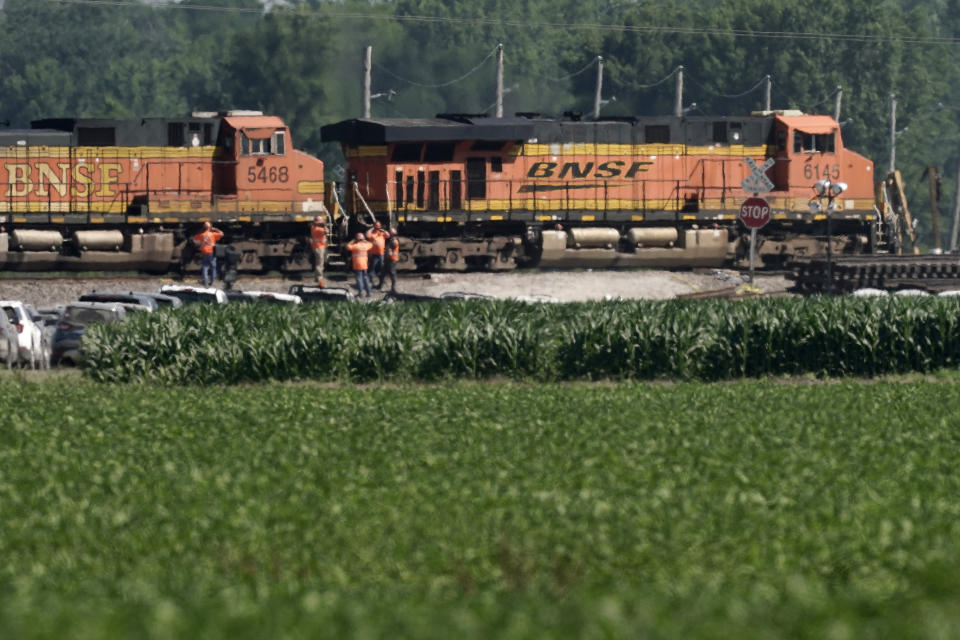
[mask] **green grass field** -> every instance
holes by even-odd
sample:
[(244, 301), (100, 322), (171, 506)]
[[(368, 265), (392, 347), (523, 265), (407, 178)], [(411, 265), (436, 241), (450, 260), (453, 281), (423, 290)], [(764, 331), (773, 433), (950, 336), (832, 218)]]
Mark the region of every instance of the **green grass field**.
[(302, 638), (915, 637), (955, 637), (960, 626), (960, 393), (955, 378), (899, 382), (561, 385), (467, 384), (359, 388), (282, 385), (194, 389), (99, 385), (70, 378), (37, 384), (8, 376), (0, 382), (0, 636), (14, 638)]

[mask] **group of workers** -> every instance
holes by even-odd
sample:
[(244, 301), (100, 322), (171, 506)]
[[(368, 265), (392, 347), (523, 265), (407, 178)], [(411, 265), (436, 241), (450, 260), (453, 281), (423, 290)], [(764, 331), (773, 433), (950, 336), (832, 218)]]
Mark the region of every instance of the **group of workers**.
[(390, 292), (396, 292), (396, 282), (397, 264), (399, 260), (399, 240), (396, 229), (384, 230), (380, 222), (376, 222), (373, 228), (365, 234), (357, 233), (354, 239), (345, 246), (351, 254), (352, 267), (360, 295), (370, 297), (373, 277), (380, 276), (376, 288), (382, 289), (385, 276), (390, 279)]
[[(399, 259), (399, 238), (396, 229), (384, 230), (380, 222), (375, 222), (374, 226), (365, 234), (357, 233), (355, 238), (345, 246), (351, 255), (352, 268), (360, 295), (371, 296), (372, 282), (375, 275), (380, 278), (375, 288), (382, 289), (385, 277), (390, 278), (390, 292), (396, 292), (396, 276)], [(193, 236), (193, 240), (198, 247), (201, 255), (201, 280), (204, 286), (212, 286), (217, 276), (217, 264), (214, 247), (224, 234), (209, 222), (205, 222), (203, 231)], [(317, 286), (323, 287), (327, 240), (327, 231), (325, 221), (322, 216), (317, 216), (312, 222), (310, 230), (310, 240), (315, 260), (315, 270)]]

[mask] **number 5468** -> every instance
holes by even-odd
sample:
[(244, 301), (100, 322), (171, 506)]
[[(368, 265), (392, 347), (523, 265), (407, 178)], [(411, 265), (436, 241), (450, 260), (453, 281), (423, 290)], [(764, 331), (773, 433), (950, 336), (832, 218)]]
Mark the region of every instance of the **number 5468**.
[(289, 170), (285, 165), (280, 167), (260, 167), (259, 170), (255, 167), (248, 167), (247, 180), (250, 183), (260, 182), (265, 183), (286, 183), (289, 179)]

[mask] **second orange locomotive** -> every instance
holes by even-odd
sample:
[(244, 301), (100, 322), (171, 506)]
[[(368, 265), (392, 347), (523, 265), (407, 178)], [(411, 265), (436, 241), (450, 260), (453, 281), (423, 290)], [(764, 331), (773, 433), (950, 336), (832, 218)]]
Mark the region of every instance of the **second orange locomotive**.
[(324, 140), (340, 142), (349, 165), (348, 209), (361, 215), (366, 208), (376, 215), (395, 217), (404, 238), (400, 265), (460, 269), (472, 264), (489, 268), (511, 268), (519, 263), (579, 267), (630, 266), (718, 266), (746, 255), (746, 237), (736, 218), (739, 205), (751, 194), (759, 172), (769, 184), (773, 223), (763, 232), (759, 255), (768, 263), (781, 263), (792, 256), (819, 253), (826, 249), (825, 212), (810, 209), (813, 183), (824, 178), (849, 185), (842, 198), (834, 202), (832, 243), (839, 254), (882, 250), (884, 239), (874, 208), (874, 175), (872, 162), (844, 147), (839, 125), (831, 118), (782, 110), (743, 117), (673, 117), (625, 118), (584, 121), (573, 114), (559, 120), (526, 113), (510, 118), (450, 114), (431, 119), (352, 119), (322, 128)]

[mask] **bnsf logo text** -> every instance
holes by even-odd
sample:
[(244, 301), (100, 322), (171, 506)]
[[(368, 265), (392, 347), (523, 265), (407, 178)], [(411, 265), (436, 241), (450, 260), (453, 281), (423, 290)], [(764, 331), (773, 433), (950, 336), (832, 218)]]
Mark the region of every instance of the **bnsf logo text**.
[(597, 164), (593, 162), (580, 163), (576, 162), (566, 162), (557, 170), (559, 163), (553, 162), (536, 162), (530, 168), (527, 174), (527, 178), (545, 178), (608, 179), (622, 176), (627, 179), (634, 178), (637, 173), (648, 171), (648, 166), (654, 163), (650, 161), (642, 161), (632, 162), (624, 173), (624, 169), (627, 165), (626, 161), (614, 160)]
[(124, 168), (123, 164), (102, 162), (95, 165), (85, 164), (57, 163), (53, 165), (49, 163), (39, 162), (35, 164), (9, 162), (1, 166), (6, 170), (5, 190), (3, 196), (7, 198), (17, 198), (33, 195), (44, 198), (57, 194), (61, 197), (79, 197), (113, 197), (118, 193), (112, 186), (118, 184), (120, 174)]

